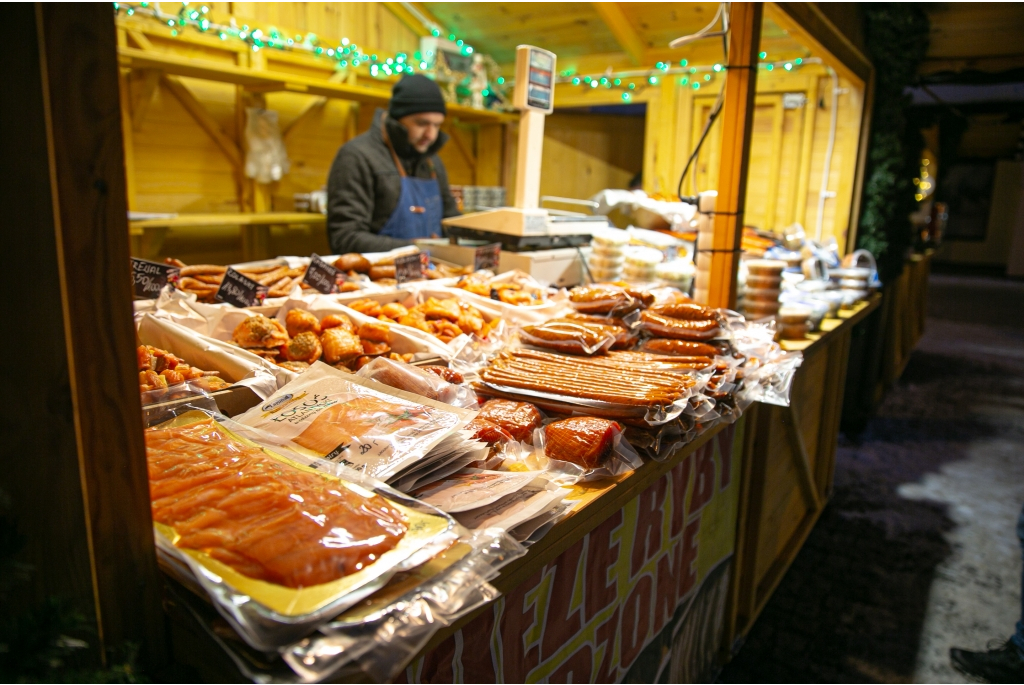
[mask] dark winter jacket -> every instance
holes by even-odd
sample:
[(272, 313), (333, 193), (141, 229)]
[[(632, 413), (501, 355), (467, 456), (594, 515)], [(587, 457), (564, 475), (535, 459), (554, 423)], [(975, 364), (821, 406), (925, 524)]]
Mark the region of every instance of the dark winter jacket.
[[(335, 254), (355, 252), (379, 252), (410, 244), (409, 240), (403, 240), (377, 234), (395, 210), (401, 190), (401, 178), (380, 131), (380, 124), (385, 111), (378, 109), (369, 130), (355, 137), (340, 148), (330, 170), (327, 189), (328, 216), (327, 228), (330, 247)], [(426, 153), (418, 153), (410, 143), (405, 129), (399, 122), (389, 119), (385, 122), (389, 137), (409, 177), (431, 178), (431, 161), (440, 187), (444, 218), (460, 214), (451, 194), (446, 169), (437, 154), (449, 137), (441, 131), (438, 138)]]

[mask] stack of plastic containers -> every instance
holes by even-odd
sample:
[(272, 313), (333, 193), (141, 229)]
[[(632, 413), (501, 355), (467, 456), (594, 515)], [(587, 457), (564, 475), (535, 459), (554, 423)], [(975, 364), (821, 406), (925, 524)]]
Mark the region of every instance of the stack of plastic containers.
[(646, 283), (654, 282), (657, 278), (657, 267), (664, 259), (664, 253), (657, 249), (649, 247), (641, 247), (631, 246), (626, 251), (623, 275), (624, 279), (631, 282)]
[(756, 259), (746, 261), (747, 272), (746, 287), (743, 306), (743, 312), (748, 319), (757, 320), (774, 316), (780, 310), (779, 296), (781, 292), (782, 273), (787, 267), (787, 262), (779, 260)]
[(713, 214), (717, 197), (717, 191), (707, 191), (699, 195), (698, 201), (696, 255), (696, 272), (693, 299), (700, 304), (707, 304), (709, 295), (711, 260), (711, 250), (713, 246)]
[(788, 304), (780, 307), (776, 315), (778, 326), (779, 335), (782, 339), (791, 340), (797, 340), (804, 339), (811, 328), (809, 321), (812, 314), (812, 309), (806, 305), (794, 304)]
[(592, 278), (597, 282), (619, 280), (622, 276), (622, 271), (626, 256), (626, 248), (630, 240), (628, 232), (624, 230), (611, 228), (593, 231), (591, 243), (591, 253), (588, 259), (588, 265)]
[(664, 285), (674, 287), (684, 293), (688, 293), (692, 284), (695, 272), (695, 265), (688, 259), (683, 258), (673, 260), (663, 263), (657, 265), (655, 269), (656, 278)]

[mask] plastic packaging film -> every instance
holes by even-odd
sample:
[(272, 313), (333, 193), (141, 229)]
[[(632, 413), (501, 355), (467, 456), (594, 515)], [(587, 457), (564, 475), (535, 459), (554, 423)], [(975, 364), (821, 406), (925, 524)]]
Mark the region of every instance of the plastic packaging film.
[(155, 531), (160, 561), (174, 574), (199, 584), (225, 619), (256, 649), (273, 650), (296, 640), (383, 586), (395, 572), (423, 562), (425, 548), (430, 553), (453, 544), (458, 535), (454, 521), (438, 510), (348, 470), (327, 475), (304, 465), (285, 450), (271, 450), (251, 439), (267, 436), (225, 419), (193, 408), (146, 432)]

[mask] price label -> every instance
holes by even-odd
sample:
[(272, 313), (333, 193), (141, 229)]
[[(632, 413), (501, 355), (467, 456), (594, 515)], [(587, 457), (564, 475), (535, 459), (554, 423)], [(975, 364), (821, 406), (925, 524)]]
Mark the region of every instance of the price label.
[(399, 285), (407, 282), (421, 280), (425, 279), (425, 273), (428, 261), (428, 255), (425, 253), (418, 253), (395, 258), (396, 278)]
[(476, 248), (474, 255), (474, 271), (487, 270), (497, 272), (499, 267), (501, 250), (501, 243), (493, 243)]
[(314, 253), (311, 257), (311, 262), (302, 281), (323, 294), (330, 294), (338, 292), (344, 274)]
[(148, 299), (156, 299), (163, 288), (170, 283), (176, 283), (180, 276), (180, 268), (173, 266), (149, 261), (132, 257), (131, 265), (134, 293), (137, 298)]
[(270, 288), (251, 279), (237, 271), (229, 267), (217, 292), (215, 298), (218, 301), (227, 303), (237, 307), (248, 307), (262, 304)]

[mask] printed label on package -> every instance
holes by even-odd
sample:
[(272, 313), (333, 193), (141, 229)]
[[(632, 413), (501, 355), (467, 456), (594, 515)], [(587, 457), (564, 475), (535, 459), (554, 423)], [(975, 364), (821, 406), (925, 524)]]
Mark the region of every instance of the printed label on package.
[(501, 243), (493, 243), (476, 248), (474, 255), (474, 271), (485, 270), (496, 272), (499, 268), (501, 249)]
[(428, 260), (428, 255), (425, 253), (418, 253), (395, 258), (396, 279), (399, 285), (408, 282), (422, 280), (425, 278), (425, 273)]
[(311, 257), (311, 262), (302, 281), (323, 294), (330, 294), (338, 292), (343, 275), (340, 271), (314, 253)]
[(262, 285), (229, 267), (226, 272), (220, 287), (215, 296), (217, 301), (224, 302), (237, 307), (248, 307), (262, 304), (270, 287)]
[(177, 282), (180, 276), (180, 271), (179, 267), (149, 261), (132, 257), (131, 265), (134, 293), (137, 298), (148, 299), (156, 299), (165, 285)]

